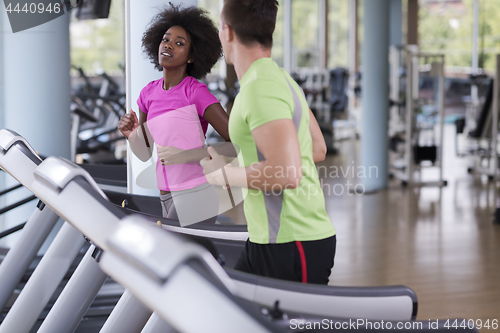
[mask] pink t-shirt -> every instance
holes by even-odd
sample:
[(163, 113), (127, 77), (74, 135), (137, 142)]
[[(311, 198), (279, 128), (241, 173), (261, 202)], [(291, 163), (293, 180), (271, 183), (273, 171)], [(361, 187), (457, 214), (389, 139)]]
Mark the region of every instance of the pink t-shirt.
[[(188, 76), (181, 81), (178, 85), (168, 90), (163, 90), (163, 78), (151, 82), (143, 88), (137, 101), (140, 110), (147, 114), (147, 125), (155, 143), (162, 146), (171, 146), (185, 150), (202, 148), (205, 143), (205, 136), (208, 123), (203, 117), (206, 107), (219, 101), (209, 92), (205, 84), (198, 82), (195, 78)], [(156, 166), (157, 181), (158, 189), (168, 191), (176, 191), (190, 189), (207, 182), (201, 166), (194, 163), (189, 163), (163, 166), (158, 159)]]

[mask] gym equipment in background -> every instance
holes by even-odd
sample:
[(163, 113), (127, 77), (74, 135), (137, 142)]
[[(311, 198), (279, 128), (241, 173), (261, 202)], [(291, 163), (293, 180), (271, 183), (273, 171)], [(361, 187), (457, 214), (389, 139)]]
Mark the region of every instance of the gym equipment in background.
[[(444, 54), (421, 53), (416, 45), (410, 45), (405, 48), (397, 48), (393, 46), (390, 53), (391, 67), (391, 109), (390, 132), (391, 138), (398, 138), (391, 141), (396, 148), (398, 141), (404, 142), (404, 150), (400, 152), (395, 148), (398, 157), (392, 162), (392, 168), (396, 177), (400, 179), (402, 185), (419, 186), (446, 186), (447, 182), (443, 178), (442, 160), (443, 152), (444, 97)], [(404, 115), (401, 111), (402, 103), (399, 96), (401, 83), (399, 75), (400, 67), (400, 58), (403, 54), (406, 58), (406, 95)], [(430, 83), (432, 93), (427, 96), (420, 96), (420, 69), (422, 65), (428, 67), (428, 76), (433, 79), (425, 81)], [(422, 175), (422, 170), (429, 167), (438, 169), (438, 175), (437, 180), (423, 180), (421, 174), (419, 180), (415, 180), (415, 172), (419, 171)]]

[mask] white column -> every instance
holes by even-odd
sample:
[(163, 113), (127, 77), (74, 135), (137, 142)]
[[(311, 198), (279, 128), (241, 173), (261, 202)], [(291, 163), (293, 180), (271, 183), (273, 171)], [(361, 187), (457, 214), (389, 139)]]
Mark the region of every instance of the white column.
[(402, 11), (402, 0), (391, 0), (390, 5), (390, 45), (401, 46), (403, 42), (402, 19), (403, 14)]
[(354, 111), (356, 106), (354, 90), (356, 81), (355, 77), (358, 65), (357, 57), (358, 51), (358, 23), (357, 9), (358, 7), (358, 0), (349, 0), (349, 89), (348, 91), (349, 111), (352, 112)]
[(497, 148), (498, 144), (498, 123), (499, 119), (500, 95), (500, 54), (496, 54), (496, 64), (494, 80), (493, 100), (492, 107), (492, 147), (493, 153), (491, 167), (491, 175), (495, 181), (498, 174), (498, 152)]
[(4, 97), (3, 126), (19, 133), (41, 154), (48, 156), (54, 155), (69, 158), (70, 152), (70, 79), (69, 70), (70, 66), (69, 33), (69, 15), (63, 15), (58, 18), (33, 28), (12, 34), (8, 20), (4, 15), (2, 20), (3, 38), (3, 57), (2, 70), (4, 74)]
[[(0, 124), (2, 128), (7, 128), (17, 132), (24, 137), (41, 154), (47, 156), (61, 156), (70, 159), (70, 78), (69, 15), (63, 15), (51, 21), (23, 31), (13, 33), (3, 3), (0, 7), (1, 20), (0, 45), (0, 98)], [(27, 220), (35, 207), (36, 201), (20, 207), (9, 213), (4, 214), (2, 229), (11, 227)], [(17, 190), (5, 198), (4, 204), (10, 204), (28, 196), (29, 192), (25, 190)], [(6, 178), (4, 186), (9, 187), (17, 183), (7, 176), (1, 175)], [(8, 237), (8, 245), (17, 238)]]
[(388, 183), (388, 141), (389, 77), (389, 2), (385, 0), (365, 0), (363, 24), (364, 28), (364, 37), (362, 55), (363, 70), (362, 75), (362, 110), (363, 114), (362, 121), (361, 144), (361, 164), (365, 174), (361, 181), (368, 193), (386, 188)]
[[(473, 25), (472, 48), (472, 74), (478, 74), (478, 37), (479, 31), (478, 33), (479, 27), (478, 29), (479, 21), (479, 0), (474, 0), (473, 9)], [(477, 85), (471, 85), (471, 99), (473, 104), (476, 105), (479, 103), (478, 98), (478, 89)]]
[(319, 11), (318, 9), (319, 17), (319, 66), (320, 70), (326, 69), (327, 65), (327, 52), (326, 54), (327, 46), (327, 18), (328, 12), (327, 14), (328, 7), (327, 0), (319, 0)]
[(293, 55), (292, 54), (293, 50), (292, 41), (292, 0), (284, 0), (283, 2), (284, 16), (283, 14), (284, 27), (283, 34), (284, 38), (283, 45), (284, 58), (283, 59), (284, 69), (289, 73), (293, 71), (292, 64)]

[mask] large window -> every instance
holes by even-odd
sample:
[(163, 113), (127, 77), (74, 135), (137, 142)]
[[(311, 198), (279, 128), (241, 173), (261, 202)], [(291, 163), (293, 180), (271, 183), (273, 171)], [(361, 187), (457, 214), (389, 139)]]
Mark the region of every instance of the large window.
[(319, 0), (292, 0), (292, 44), (293, 48), (292, 61), (292, 68), (297, 67), (315, 67), (319, 66), (319, 59), (320, 55), (319, 44)]
[[(473, 4), (474, 0), (449, 1), (442, 1), (420, 0), (419, 23), (419, 43), (422, 50), (429, 52), (445, 52), (447, 66), (471, 67), (472, 60)], [(479, 67), (491, 70), (495, 68), (495, 55), (500, 52), (500, 0), (481, 0), (479, 8), (479, 36), (478, 45)]]
[(328, 53), (327, 66), (328, 68), (343, 67), (348, 67), (349, 63), (349, 1), (341, 0), (328, 0), (328, 7), (329, 12), (328, 17), (328, 40), (327, 47)]
[(124, 0), (112, 0), (108, 19), (100, 19), (79, 21), (72, 16), (70, 27), (70, 33), (71, 49), (70, 53), (72, 65), (83, 68), (86, 73), (90, 75), (104, 71), (113, 74), (112, 72), (121, 73), (121, 66), (125, 65), (124, 24), (124, 8), (125, 4)]

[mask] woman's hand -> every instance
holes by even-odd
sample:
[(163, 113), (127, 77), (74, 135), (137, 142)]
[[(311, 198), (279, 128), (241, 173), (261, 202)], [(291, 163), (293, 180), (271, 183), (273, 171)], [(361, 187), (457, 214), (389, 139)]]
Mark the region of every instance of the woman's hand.
[(119, 120), (118, 128), (123, 135), (128, 139), (131, 133), (139, 126), (139, 122), (137, 117), (134, 111), (131, 108), (131, 112), (121, 117), (120, 122)]
[(167, 165), (182, 164), (191, 161), (189, 158), (189, 151), (180, 149), (172, 146), (158, 146), (158, 157), (163, 165)]

